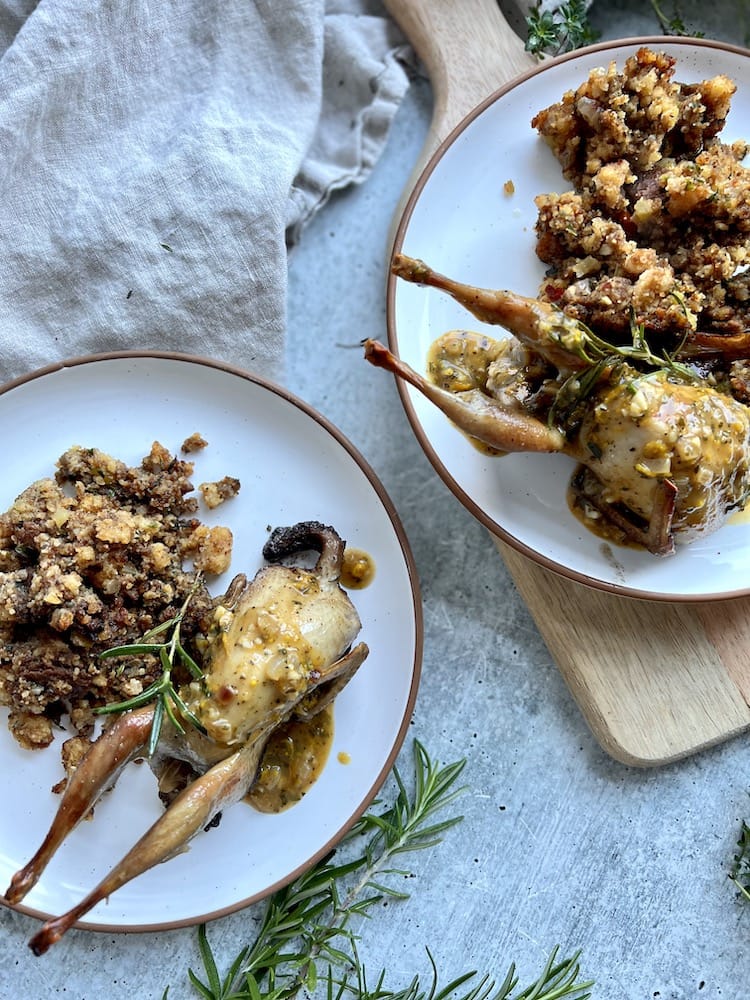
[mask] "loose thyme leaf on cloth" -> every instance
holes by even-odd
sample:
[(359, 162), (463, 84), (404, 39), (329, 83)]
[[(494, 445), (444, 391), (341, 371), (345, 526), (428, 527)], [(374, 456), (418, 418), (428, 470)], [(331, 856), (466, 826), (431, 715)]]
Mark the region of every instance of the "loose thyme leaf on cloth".
[(56, 360), (87, 352), (123, 349), (170, 349), (222, 358), (276, 379), (283, 377), (287, 237), (297, 239), (304, 224), (335, 188), (364, 179), (377, 158), (408, 80), (400, 59), (409, 50), (377, 0), (178, 0), (160, 5), (140, 0), (125, 4), (102, 0), (22, 0), (12, 6), (0, 1), (0, 132), (3, 142), (0, 219), (0, 381)]

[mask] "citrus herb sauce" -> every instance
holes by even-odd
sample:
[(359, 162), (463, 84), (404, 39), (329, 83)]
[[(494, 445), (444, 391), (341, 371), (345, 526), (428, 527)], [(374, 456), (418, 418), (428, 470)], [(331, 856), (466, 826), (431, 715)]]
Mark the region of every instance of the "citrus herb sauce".
[(263, 754), (258, 776), (245, 800), (258, 811), (266, 813), (279, 813), (298, 802), (309, 790), (321, 774), (329, 756), (334, 732), (333, 717), (333, 706), (328, 706), (309, 721), (291, 720), (278, 728), (272, 735)]
[[(266, 813), (278, 813), (297, 803), (309, 790), (319, 777), (328, 759), (333, 742), (334, 728), (333, 704), (308, 721), (292, 719), (281, 726), (272, 734), (264, 752), (256, 781), (245, 800), (257, 810)], [(340, 582), (346, 589), (363, 589), (371, 583), (375, 574), (375, 562), (370, 554), (359, 548), (347, 547), (344, 553)], [(348, 760), (348, 755), (339, 754), (339, 762), (344, 755)]]
[(371, 583), (375, 574), (375, 562), (370, 554), (360, 549), (347, 547), (345, 550), (340, 580), (341, 585), (347, 589), (363, 589)]

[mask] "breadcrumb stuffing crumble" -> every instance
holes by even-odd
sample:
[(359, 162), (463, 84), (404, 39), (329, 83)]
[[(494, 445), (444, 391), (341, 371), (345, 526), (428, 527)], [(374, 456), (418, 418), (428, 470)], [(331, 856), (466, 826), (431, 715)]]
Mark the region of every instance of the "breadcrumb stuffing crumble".
[(227, 500), (237, 495), (240, 489), (240, 483), (238, 479), (226, 476), (219, 481), (202, 483), (199, 487), (205, 504), (210, 509), (214, 509), (219, 506)]
[(692, 85), (675, 81), (675, 59), (642, 46), (619, 72), (615, 63), (593, 70), (578, 88), (533, 117), (532, 125), (552, 149), (573, 189), (537, 196), (537, 255), (549, 268), (538, 295), (612, 340), (629, 341), (633, 324), (642, 325), (647, 336), (668, 349), (697, 330), (728, 336), (746, 333), (750, 278), (750, 172), (742, 163), (748, 147), (745, 142), (724, 143), (720, 140), (736, 85), (724, 74)]
[[(63, 716), (68, 716), (74, 734), (62, 749), (63, 763), (73, 768), (93, 733), (94, 709), (106, 703), (123, 700), (138, 694), (161, 673), (157, 658), (147, 655), (100, 660), (97, 654), (110, 647), (137, 641), (150, 629), (176, 615), (195, 583), (197, 574), (220, 575), (230, 566), (233, 539), (229, 527), (204, 525), (197, 516), (198, 505), (191, 480), (195, 465), (173, 455), (156, 441), (138, 466), (131, 466), (95, 448), (71, 447), (57, 460), (55, 475), (30, 484), (0, 517), (0, 704), (9, 707), (9, 728), (21, 746), (32, 749), (48, 746)], [(187, 648), (203, 629), (203, 622), (214, 603), (202, 579), (188, 606), (180, 634)], [(189, 451), (206, 445), (200, 435), (191, 435)]]

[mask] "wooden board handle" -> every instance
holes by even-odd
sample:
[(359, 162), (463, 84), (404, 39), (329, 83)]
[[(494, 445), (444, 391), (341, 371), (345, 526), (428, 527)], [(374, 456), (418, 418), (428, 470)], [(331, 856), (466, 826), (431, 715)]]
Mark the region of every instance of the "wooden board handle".
[(405, 194), (409, 194), (431, 156), (458, 123), (475, 107), (495, 91), (534, 66), (537, 62), (524, 48), (523, 42), (508, 24), (496, 0), (385, 0), (385, 6), (407, 36), (429, 75), (434, 97), (433, 113), (428, 134)]

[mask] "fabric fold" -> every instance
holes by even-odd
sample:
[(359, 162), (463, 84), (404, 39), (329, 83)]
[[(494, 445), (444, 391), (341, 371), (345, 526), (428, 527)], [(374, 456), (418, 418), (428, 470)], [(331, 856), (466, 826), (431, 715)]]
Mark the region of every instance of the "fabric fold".
[(0, 375), (4, 380), (71, 356), (117, 350), (169, 350), (214, 357), (283, 381), (287, 239), (296, 239), (333, 190), (365, 178), (378, 158), (408, 79), (400, 60), (406, 43), (375, 0), (353, 0), (326, 6), (323, 0), (213, 0), (185, 0), (157, 7), (146, 0), (42, 0), (38, 3), (5, 0), (0, 11), (0, 133), (2, 137), (0, 225)]

